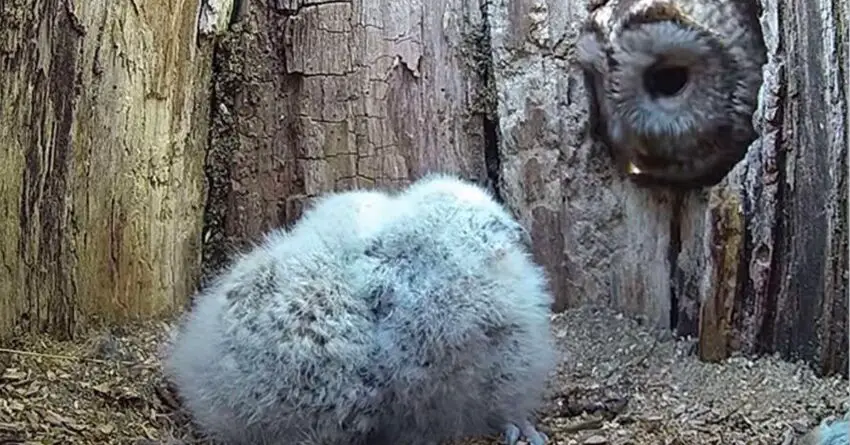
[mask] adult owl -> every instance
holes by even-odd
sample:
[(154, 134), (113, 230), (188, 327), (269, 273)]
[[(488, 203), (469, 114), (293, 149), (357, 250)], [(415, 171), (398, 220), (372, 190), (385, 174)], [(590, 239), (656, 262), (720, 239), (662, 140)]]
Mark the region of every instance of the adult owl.
[(576, 44), (577, 61), (584, 72), (590, 96), (591, 121), (594, 131), (611, 150), (617, 160), (631, 176), (649, 181), (689, 187), (702, 187), (716, 184), (742, 159), (748, 147), (758, 137), (752, 122), (766, 56), (757, 20), (757, 11), (753, 1), (739, 0), (611, 0), (594, 6)]

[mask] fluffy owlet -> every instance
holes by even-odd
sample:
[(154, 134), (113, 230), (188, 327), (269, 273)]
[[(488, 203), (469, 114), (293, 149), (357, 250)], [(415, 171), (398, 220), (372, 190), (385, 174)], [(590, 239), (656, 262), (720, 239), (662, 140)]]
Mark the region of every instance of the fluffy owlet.
[(824, 422), (811, 431), (796, 442), (799, 445), (850, 445), (850, 415), (845, 419), (832, 422)]
[(689, 187), (701, 187), (717, 184), (742, 157), (757, 136), (751, 121), (762, 79), (761, 68), (765, 61), (765, 50), (759, 29), (755, 0), (611, 0), (592, 9), (577, 44), (577, 61), (584, 71), (591, 98), (591, 125), (630, 176), (654, 182)]
[(516, 445), (522, 436), (531, 445), (546, 445), (547, 437), (537, 429), (531, 417), (542, 401), (547, 375), (557, 362), (550, 326), (552, 296), (543, 269), (533, 261), (528, 248), (529, 234), (485, 189), (451, 176), (434, 174), (393, 195), (380, 191), (352, 191), (323, 196), (288, 230), (277, 230), (239, 257), (197, 296), (195, 307), (184, 316), (166, 350), (164, 373), (177, 389), (185, 409), (201, 432), (224, 445), (429, 445), (477, 435), (504, 433), (506, 445)]

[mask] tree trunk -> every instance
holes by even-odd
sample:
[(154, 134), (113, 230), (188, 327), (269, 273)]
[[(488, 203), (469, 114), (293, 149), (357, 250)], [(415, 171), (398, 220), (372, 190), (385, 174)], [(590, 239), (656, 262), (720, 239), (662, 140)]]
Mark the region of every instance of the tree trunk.
[(249, 0), (239, 4), (230, 35), (219, 44), (215, 57), (215, 77), (210, 160), (207, 167), (211, 181), (206, 226), (205, 262), (213, 271), (225, 261), (228, 253), (258, 239), (265, 230), (297, 220), (309, 199), (325, 192), (360, 187), (395, 187), (430, 170), (452, 171), (483, 181), (498, 167), (488, 165), (488, 156), (495, 153), (487, 111), (491, 106), (481, 79), (489, 65), (488, 53), (482, 50), (484, 24), (478, 5), (451, 0), (310, 2), (293, 0), (265, 1)]
[(0, 5), (0, 99), (1, 103), (0, 128), (4, 143), (0, 149), (0, 206), (4, 211), (0, 236), (0, 337), (13, 333), (15, 327), (54, 332), (61, 337), (69, 336), (86, 321), (116, 321), (166, 312), (176, 307), (193, 288), (198, 268), (203, 205), (203, 165), (206, 137), (210, 51), (196, 41), (198, 8), (195, 1), (97, 2), (82, 0), (11, 0)]
[(804, 358), (824, 372), (848, 372), (847, 164), (848, 132), (848, 9), (846, 2), (767, 0), (760, 18), (769, 56), (756, 119), (762, 137), (752, 145), (744, 160), (716, 187), (697, 191), (663, 190), (639, 187), (616, 172), (607, 153), (588, 137), (588, 106), (581, 73), (568, 58), (586, 13), (569, 2), (519, 1), (499, 0), (489, 8), (499, 105), (502, 175), (500, 184), (509, 203), (533, 227), (538, 253), (546, 261), (562, 307), (590, 302), (610, 304), (644, 317), (653, 327), (699, 337), (701, 358), (708, 360), (723, 359), (733, 350), (755, 353), (779, 351), (789, 358)]
[(270, 227), (295, 221), (309, 198), (330, 190), (402, 184), (432, 170), (450, 170), (491, 185), (533, 231), (536, 258), (546, 266), (559, 309), (588, 303), (613, 305), (641, 317), (661, 331), (700, 337), (700, 355), (707, 360), (722, 359), (733, 350), (755, 353), (778, 351), (807, 359), (827, 373), (847, 368), (847, 70), (837, 69), (847, 58), (846, 4), (766, 1), (761, 19), (770, 58), (756, 119), (763, 136), (720, 185), (695, 192), (643, 188), (622, 177), (587, 131), (589, 108), (583, 77), (571, 58), (580, 25), (588, 15), (583, 4), (538, 0), (345, 1), (331, 2), (244, 0), (236, 15), (232, 33), (216, 50), (212, 153), (207, 169), (212, 181), (207, 217), (206, 262), (217, 268), (228, 252), (242, 247)]
[[(641, 187), (621, 175), (587, 128), (590, 107), (583, 76), (571, 59), (580, 26), (587, 16), (585, 5), (544, 0), (222, 0), (144, 5), (16, 0), (0, 8), (3, 105), (0, 128), (6, 138), (0, 198), (6, 211), (0, 248), (0, 333), (27, 319), (32, 327), (70, 334), (84, 317), (115, 321), (169, 311), (194, 289), (202, 219), (204, 263), (213, 270), (269, 228), (294, 221), (311, 198), (327, 191), (363, 187), (397, 187), (434, 170), (450, 171), (491, 186), (533, 232), (535, 257), (546, 267), (559, 309), (585, 304), (607, 304), (623, 309), (664, 332), (699, 336), (701, 357), (718, 361), (737, 349), (751, 354), (776, 351), (813, 362), (822, 372), (848, 371), (847, 220), (848, 9), (847, 2), (764, 0), (761, 20), (769, 60), (755, 118), (761, 137), (719, 186), (693, 191)], [(209, 178), (209, 197), (203, 198), (203, 173)], [(214, 46), (210, 38), (229, 28)], [(212, 107), (205, 93), (212, 84)]]

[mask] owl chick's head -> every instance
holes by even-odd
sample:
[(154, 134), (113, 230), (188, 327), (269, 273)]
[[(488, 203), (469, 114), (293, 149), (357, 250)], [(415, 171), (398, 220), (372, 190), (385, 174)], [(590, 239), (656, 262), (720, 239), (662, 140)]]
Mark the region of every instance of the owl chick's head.
[(412, 251), (438, 251), (459, 258), (466, 256), (482, 255), (493, 258), (501, 256), (508, 251), (526, 251), (532, 241), (529, 234), (495, 198), (484, 188), (448, 174), (432, 174), (415, 182), (397, 196), (395, 217), (381, 228), (374, 246), (370, 251), (374, 253), (380, 251), (389, 256)]
[(486, 238), (502, 237), (509, 242), (517, 242), (528, 248), (532, 242), (529, 234), (487, 189), (453, 175), (442, 173), (432, 173), (413, 183), (400, 197), (411, 207), (415, 209), (423, 220), (431, 218), (441, 226), (451, 227), (456, 234), (468, 230)]
[[(672, 2), (631, 2), (632, 10), (627, 12), (619, 11), (623, 15), (604, 31), (602, 26), (590, 26), (578, 42), (578, 59), (589, 79), (594, 101), (592, 111), (600, 122), (596, 126), (610, 147), (624, 156), (635, 173), (642, 172), (667, 179), (683, 181), (713, 175), (712, 171), (727, 169), (740, 158), (751, 139), (751, 115), (741, 114), (741, 67), (721, 36), (685, 15)], [(616, 15), (616, 9), (607, 13)]]

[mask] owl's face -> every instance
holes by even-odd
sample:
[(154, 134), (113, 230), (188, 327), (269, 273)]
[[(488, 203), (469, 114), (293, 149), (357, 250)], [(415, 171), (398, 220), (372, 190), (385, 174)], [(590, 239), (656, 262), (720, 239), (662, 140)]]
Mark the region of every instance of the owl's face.
[(718, 181), (742, 155), (751, 140), (745, 130), (751, 123), (739, 121), (752, 118), (735, 112), (740, 73), (736, 60), (717, 35), (680, 16), (651, 18), (642, 15), (639, 19), (618, 24), (607, 36), (598, 29), (586, 31), (577, 43), (578, 60), (586, 74), (592, 96), (592, 111), (596, 120), (594, 124), (603, 139), (633, 174), (643, 174), (674, 182), (694, 182), (700, 185)]
[(735, 82), (730, 82), (733, 65), (717, 42), (704, 32), (679, 26), (671, 21), (638, 25), (621, 33), (610, 56), (610, 71), (604, 86), (610, 114), (609, 136), (615, 145), (634, 145), (640, 155), (641, 142), (657, 144), (656, 149), (675, 157), (675, 149), (664, 145), (698, 137), (700, 132), (715, 131), (728, 120), (728, 100)]

